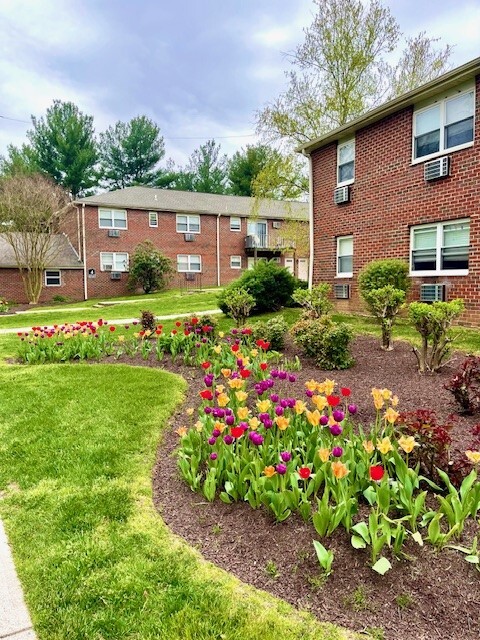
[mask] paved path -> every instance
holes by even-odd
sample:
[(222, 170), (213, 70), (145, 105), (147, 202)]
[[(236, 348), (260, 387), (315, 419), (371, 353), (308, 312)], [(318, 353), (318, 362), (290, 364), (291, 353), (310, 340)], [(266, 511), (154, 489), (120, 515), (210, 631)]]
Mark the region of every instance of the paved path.
[(36, 640), (36, 635), (33, 629), (29, 613), (25, 604), (21, 587), (16, 573), (10, 548), (5, 532), (2, 521), (0, 519), (0, 639), (17, 640)]
[[(162, 321), (188, 317), (196, 314), (200, 316), (206, 314), (211, 315), (223, 313), (218, 308), (213, 310), (207, 310), (194, 312), (173, 314), (161, 316), (155, 316), (157, 320)], [(15, 334), (21, 332), (27, 332), (31, 331), (31, 325), (27, 327), (19, 327), (0, 329), (0, 334)], [(136, 318), (116, 319), (107, 320), (108, 324), (130, 324), (134, 321), (139, 321), (138, 315)]]

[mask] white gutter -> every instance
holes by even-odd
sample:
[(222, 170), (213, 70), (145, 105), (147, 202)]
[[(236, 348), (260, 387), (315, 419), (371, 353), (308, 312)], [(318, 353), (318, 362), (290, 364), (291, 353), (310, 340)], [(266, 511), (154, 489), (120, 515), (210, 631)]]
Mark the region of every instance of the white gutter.
[(220, 267), (220, 219), (221, 213), (217, 214), (216, 229), (216, 240), (217, 274), (217, 285), (219, 288), (221, 284)]
[(314, 225), (313, 192), (313, 164), (311, 155), (302, 148), (302, 154), (308, 158), (309, 166), (309, 265), (308, 284), (308, 288), (311, 289), (313, 285), (313, 275), (314, 253)]
[(84, 266), (83, 270), (84, 284), (84, 300), (88, 300), (88, 275), (87, 271), (86, 250), (86, 245), (85, 222), (85, 203), (82, 203), (82, 250)]

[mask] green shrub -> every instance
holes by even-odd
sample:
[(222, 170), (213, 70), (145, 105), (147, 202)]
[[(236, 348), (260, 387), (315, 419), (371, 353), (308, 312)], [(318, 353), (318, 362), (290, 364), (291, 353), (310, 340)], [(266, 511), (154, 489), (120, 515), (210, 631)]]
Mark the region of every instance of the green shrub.
[(295, 324), (291, 330), (294, 341), (302, 350), (304, 354), (315, 359), (317, 366), (325, 370), (338, 369), (345, 369), (351, 367), (354, 361), (350, 353), (350, 344), (353, 337), (353, 332), (348, 326), (342, 323), (336, 323), (327, 316), (321, 318), (309, 319), (302, 319)]
[(285, 345), (285, 337), (288, 331), (288, 325), (282, 316), (278, 316), (269, 320), (255, 323), (251, 328), (254, 341), (261, 339), (270, 343), (270, 349), (277, 351), (281, 351)]
[(392, 346), (391, 342), (393, 326), (395, 318), (405, 303), (406, 294), (410, 285), (408, 277), (408, 264), (401, 260), (395, 259), (374, 260), (363, 268), (358, 279), (360, 293), (370, 312), (380, 322), (382, 331), (382, 349), (391, 350)]
[(52, 301), (59, 304), (62, 303), (67, 303), (69, 302), (69, 298), (67, 296), (63, 296), (63, 295), (58, 294), (54, 296), (53, 295)]
[(437, 371), (445, 364), (451, 348), (451, 343), (454, 338), (450, 332), (450, 328), (453, 322), (464, 310), (463, 300), (457, 299), (450, 302), (435, 302), (431, 304), (414, 302), (409, 305), (409, 317), (415, 328), (421, 334), (421, 349), (413, 348), (414, 352), (417, 358), (420, 373)]
[(254, 297), (255, 304), (251, 312), (258, 313), (276, 311), (290, 302), (295, 286), (296, 280), (286, 268), (279, 266), (272, 261), (259, 261), (253, 269), (245, 271), (239, 279), (233, 282), (225, 288), (218, 298), (219, 307), (225, 314), (229, 316), (228, 302), (233, 292), (241, 288), (245, 290)]
[(0, 313), (5, 313), (9, 311), (9, 304), (6, 299), (0, 297)]
[(299, 289), (295, 290), (292, 296), (293, 300), (300, 306), (303, 308), (302, 318), (319, 318), (329, 314), (333, 307), (333, 305), (329, 298), (329, 294), (331, 293), (331, 286), (326, 283), (321, 283), (311, 288), (311, 290)]
[(156, 291), (164, 289), (168, 282), (174, 271), (173, 264), (171, 260), (158, 251), (152, 242), (147, 240), (136, 246), (130, 262), (128, 282), (129, 288), (133, 290), (140, 286), (146, 294)]
[(230, 291), (228, 296), (225, 301), (225, 305), (227, 310), (227, 314), (235, 320), (237, 327), (245, 324), (246, 319), (250, 314), (255, 305), (255, 298), (243, 287), (238, 287)]

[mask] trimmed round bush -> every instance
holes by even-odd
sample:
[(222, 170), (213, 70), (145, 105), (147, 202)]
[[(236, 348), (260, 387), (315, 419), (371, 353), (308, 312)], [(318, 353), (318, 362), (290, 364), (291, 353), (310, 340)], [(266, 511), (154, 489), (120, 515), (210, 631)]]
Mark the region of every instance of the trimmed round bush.
[(310, 319), (302, 319), (293, 326), (291, 330), (294, 342), (301, 348), (304, 354), (315, 359), (316, 365), (323, 369), (330, 370), (347, 369), (353, 365), (354, 361), (350, 353), (350, 344), (354, 334), (351, 329), (343, 323), (337, 323), (325, 316), (320, 318)]

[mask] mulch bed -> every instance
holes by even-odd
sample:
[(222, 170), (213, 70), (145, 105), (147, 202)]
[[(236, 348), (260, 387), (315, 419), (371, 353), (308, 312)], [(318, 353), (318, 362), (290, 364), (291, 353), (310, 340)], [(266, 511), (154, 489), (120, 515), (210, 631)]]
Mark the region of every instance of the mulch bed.
[[(155, 504), (168, 526), (201, 552), (205, 558), (250, 584), (265, 590), (326, 621), (345, 626), (355, 631), (376, 630), (375, 637), (394, 640), (480, 639), (480, 573), (457, 552), (446, 548), (439, 552), (428, 544), (422, 548), (410, 541), (405, 548), (411, 559), (393, 562), (393, 569), (382, 577), (368, 568), (368, 551), (356, 551), (351, 546), (349, 536), (339, 529), (325, 543), (335, 552), (334, 571), (328, 580), (323, 581), (311, 540), (317, 537), (313, 527), (295, 516), (277, 525), (264, 509), (253, 510), (246, 504), (227, 505), (219, 501), (207, 503), (201, 494), (193, 493), (179, 476), (174, 452), (179, 440), (173, 429), (188, 423), (184, 408), (198, 405), (198, 391), (203, 388), (202, 371), (168, 363), (145, 362), (140, 359), (134, 363), (166, 368), (184, 376), (189, 384), (184, 406), (173, 419), (160, 447), (153, 478)], [(356, 339), (353, 348), (355, 364), (350, 370), (335, 372), (322, 371), (304, 359), (296, 382), (288, 386), (288, 396), (304, 397), (304, 382), (312, 378), (320, 381), (328, 377), (352, 389), (352, 401), (358, 405), (358, 422), (369, 423), (374, 417), (371, 387), (387, 387), (400, 397), (399, 410), (434, 409), (443, 420), (456, 411), (451, 394), (442, 387), (465, 357), (459, 353), (451, 364), (435, 375), (419, 375), (410, 345), (396, 341), (392, 352), (385, 353), (380, 348), (378, 339), (363, 336)], [(459, 417), (452, 431), (453, 448), (462, 451), (469, 440), (468, 429), (480, 421), (478, 417)], [(471, 522), (463, 536), (468, 543), (480, 528)], [(284, 353), (290, 358), (295, 354), (291, 344)]]

